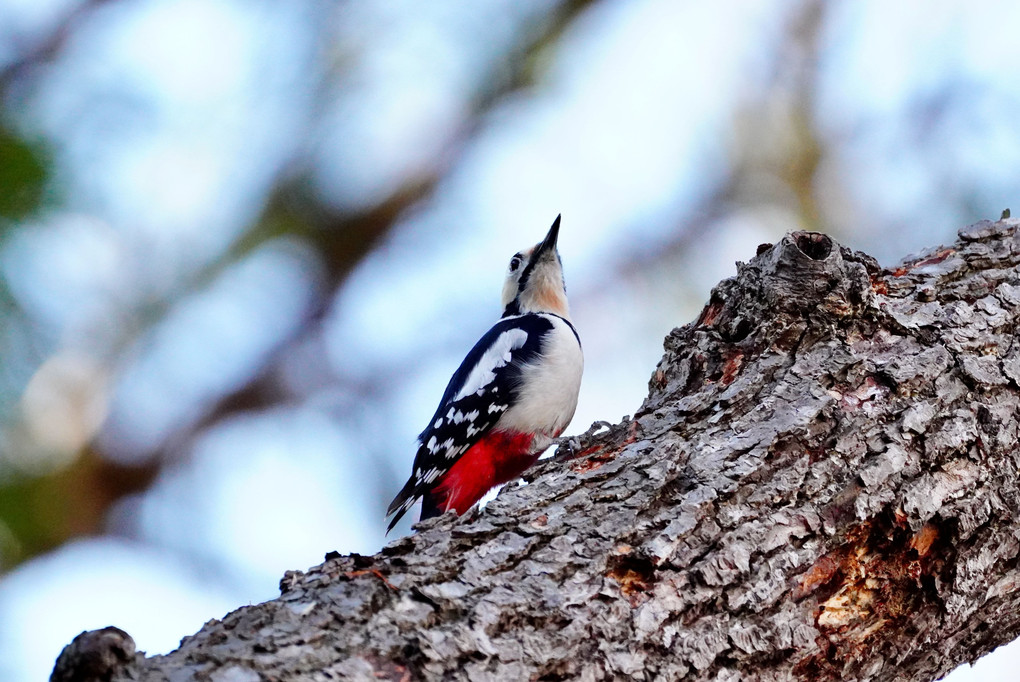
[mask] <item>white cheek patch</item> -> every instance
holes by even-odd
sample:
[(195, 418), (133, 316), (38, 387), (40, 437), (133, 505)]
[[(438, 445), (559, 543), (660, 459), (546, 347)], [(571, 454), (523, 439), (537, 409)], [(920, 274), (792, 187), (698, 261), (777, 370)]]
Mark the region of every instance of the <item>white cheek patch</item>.
[[(458, 394), (454, 398), (454, 402), (474, 393), (481, 395), (482, 390), (495, 379), (495, 370), (504, 366), (512, 360), (512, 352), (522, 347), (528, 339), (528, 333), (522, 329), (515, 329), (505, 330), (486, 351), (478, 363), (473, 369)], [(453, 414), (447, 414), (448, 418), (452, 418)]]

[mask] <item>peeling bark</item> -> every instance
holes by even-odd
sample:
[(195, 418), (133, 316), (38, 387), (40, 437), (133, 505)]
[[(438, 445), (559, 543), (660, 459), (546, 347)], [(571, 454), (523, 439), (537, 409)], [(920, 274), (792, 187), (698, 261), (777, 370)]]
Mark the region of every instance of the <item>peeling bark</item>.
[(793, 233), (738, 267), (738, 275), (719, 284), (698, 320), (671, 332), (644, 403), (633, 419), (575, 439), (527, 475), (528, 486), (510, 486), (483, 510), (430, 520), (372, 557), (336, 555), (309, 571), (286, 574), (279, 599), (238, 610), (208, 624), (168, 656), (138, 657), (118, 672), (117, 680), (298, 680), (362, 679), (539, 680), (932, 680), (1020, 635), (1020, 446), (1020, 346), (1017, 342), (1020, 299), (1020, 220), (1006, 220), (967, 227), (956, 244), (915, 256), (891, 271), (817, 233)]

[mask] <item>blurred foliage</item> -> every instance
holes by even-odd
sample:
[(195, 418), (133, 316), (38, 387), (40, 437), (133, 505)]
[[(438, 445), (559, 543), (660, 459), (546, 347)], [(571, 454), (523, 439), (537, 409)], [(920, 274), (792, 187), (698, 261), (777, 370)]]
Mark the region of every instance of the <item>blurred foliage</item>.
[[(336, 291), (359, 262), (376, 246), (403, 213), (428, 198), (487, 113), (509, 93), (532, 86), (548, 65), (548, 54), (577, 15), (591, 4), (591, 0), (571, 0), (549, 6), (543, 20), (516, 35), (489, 79), (482, 81), (469, 99), (470, 110), (464, 130), (427, 173), (416, 174), (374, 206), (355, 214), (338, 210), (311, 188), (309, 157), (300, 155), (279, 172), (263, 207), (227, 249), (177, 288), (175, 298), (152, 300), (125, 315), (123, 335), (142, 339), (170, 316), (181, 299), (199, 292), (266, 244), (285, 237), (311, 248), (324, 270), (325, 287), (318, 292), (301, 327), (241, 386), (206, 405), (189, 427), (142, 463), (117, 463), (96, 443), (89, 443), (78, 452), (59, 455), (69, 464), (30, 471), (18, 465), (26, 452), (5, 453), (3, 449), (32, 447), (19, 423), (19, 403), (26, 378), (0, 384), (0, 418), (6, 418), (7, 439), (0, 429), (0, 573), (74, 538), (108, 533), (108, 513), (116, 503), (149, 487), (162, 469), (184, 457), (180, 444), (237, 415), (279, 406), (289, 395), (281, 383), (280, 364), (308, 338), (316, 334)], [(0, 230), (33, 229), (30, 220), (47, 202), (55, 163), (46, 142), (30, 141), (0, 127)], [(0, 111), (26, 79), (59, 58), (79, 30), (108, 2), (86, 0), (56, 19), (50, 33), (22, 43), (21, 50), (7, 66), (0, 66)], [(0, 328), (26, 323), (0, 275)], [(346, 74), (328, 69), (315, 87), (322, 94), (334, 92)], [(25, 365), (29, 376), (46, 358), (33, 355)]]
[(9, 130), (0, 127), (0, 218), (10, 221), (24, 220), (37, 211), (42, 204), (52, 162), (51, 157), (42, 145), (30, 143), (18, 137)]
[[(28, 476), (5, 465), (3, 448), (10, 441), (0, 439), (0, 571), (62, 542), (68, 537), (66, 520), (57, 519), (65, 499), (54, 488), (55, 478)], [(25, 141), (7, 128), (0, 127), (0, 243), (6, 231), (31, 218), (42, 208), (52, 169), (52, 158), (44, 145)], [(0, 276), (0, 360), (4, 365), (0, 374), (0, 417), (9, 417), (18, 396), (11, 394), (17, 383), (8, 375), (12, 346), (25, 322), (8, 290), (6, 281)]]
[(141, 491), (151, 484), (158, 470), (158, 466), (138, 467), (124, 467), (108, 461), (92, 448), (86, 448), (66, 467), (45, 475), (36, 475), (8, 470), (0, 483), (0, 565), (9, 567), (59, 546), (71, 538), (95, 535), (103, 531), (106, 514), (112, 504), (133, 491)]

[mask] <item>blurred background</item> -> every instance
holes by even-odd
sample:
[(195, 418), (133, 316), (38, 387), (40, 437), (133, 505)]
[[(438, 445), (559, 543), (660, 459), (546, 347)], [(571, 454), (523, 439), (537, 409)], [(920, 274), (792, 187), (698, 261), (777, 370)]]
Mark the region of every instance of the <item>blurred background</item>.
[[(789, 229), (819, 229), (889, 265), (919, 248), (953, 240), (958, 227), (1020, 205), (1020, 84), (1015, 45), (1020, 3), (984, 1), (704, 2), (672, 0), (0, 0), (0, 680), (44, 680), (61, 648), (81, 630), (116, 624), (150, 654), (168, 652), (210, 618), (275, 596), (282, 572), (318, 564), (327, 551), (374, 553), (385, 543), (383, 511), (409, 472), (415, 441), (463, 354), (499, 315), (498, 293), (509, 256), (542, 238), (556, 214), (564, 214), (560, 243), (575, 322), (585, 345), (587, 367), (572, 434), (636, 411), (668, 330), (695, 317), (713, 285)], [(1009, 679), (1020, 658), (1014, 645), (950, 676), (953, 681)]]

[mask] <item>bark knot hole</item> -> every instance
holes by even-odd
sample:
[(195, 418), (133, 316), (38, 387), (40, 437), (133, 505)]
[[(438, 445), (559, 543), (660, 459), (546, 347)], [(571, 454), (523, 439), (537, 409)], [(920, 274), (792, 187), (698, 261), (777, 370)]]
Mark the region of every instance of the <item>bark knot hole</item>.
[(648, 591), (655, 584), (655, 568), (651, 561), (646, 558), (628, 555), (617, 556), (611, 560), (608, 575), (618, 583), (623, 594), (630, 597), (636, 593)]
[(828, 258), (832, 251), (833, 244), (831, 239), (826, 235), (820, 233), (810, 232), (804, 232), (797, 235), (795, 242), (800, 251), (809, 258), (816, 261), (822, 261)]

